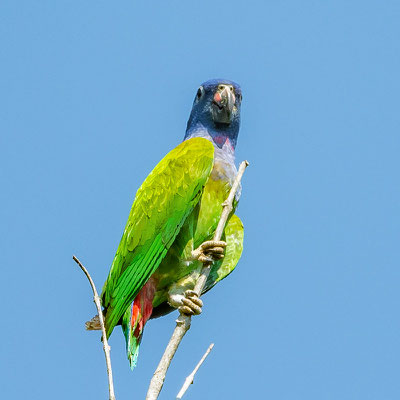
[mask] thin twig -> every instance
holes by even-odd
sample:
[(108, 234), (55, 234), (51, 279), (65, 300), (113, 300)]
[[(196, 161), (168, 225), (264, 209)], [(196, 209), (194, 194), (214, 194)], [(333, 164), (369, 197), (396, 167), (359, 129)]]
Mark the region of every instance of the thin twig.
[(111, 362), (110, 351), (110, 347), (108, 343), (107, 338), (104, 321), (101, 304), (100, 298), (97, 291), (94, 283), (88, 271), (79, 260), (76, 256), (73, 256), (73, 259), (79, 266), (85, 274), (90, 284), (93, 291), (94, 298), (94, 302), (98, 311), (98, 314), (102, 332), (103, 349), (105, 354), (107, 368), (109, 391), (109, 400), (115, 400), (114, 387), (113, 382)]
[[(189, 329), (191, 324), (191, 316), (180, 313), (179, 317), (176, 321), (176, 326), (168, 344), (153, 376), (150, 383), (146, 397), (146, 400), (156, 400), (163, 386), (167, 370), (181, 341), (186, 333)], [(243, 161), (240, 165), (239, 169), (227, 199), (222, 205), (223, 208), (219, 222), (215, 232), (213, 240), (219, 241), (221, 238), (229, 215), (233, 209), (233, 201), (237, 190), (240, 184), (241, 179), (246, 168), (250, 164), (246, 161)], [(201, 273), (198, 279), (197, 279), (194, 291), (200, 296), (205, 285), (211, 269), (212, 263), (204, 263)]]
[(210, 345), (203, 356), (190, 375), (186, 377), (185, 381), (178, 394), (176, 398), (176, 400), (181, 400), (183, 396), (186, 392), (190, 385), (193, 383), (194, 377), (198, 370), (205, 360), (211, 351), (214, 346), (214, 343), (211, 343)]

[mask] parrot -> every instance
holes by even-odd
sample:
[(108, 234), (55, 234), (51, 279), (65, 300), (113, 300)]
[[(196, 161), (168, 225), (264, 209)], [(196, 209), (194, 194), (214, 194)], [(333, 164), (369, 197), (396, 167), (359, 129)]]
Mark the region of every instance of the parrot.
[[(242, 94), (240, 86), (231, 80), (213, 79), (203, 83), (197, 90), (183, 141), (166, 155), (155, 167), (137, 191), (124, 231), (102, 291), (101, 296), (107, 339), (117, 325), (121, 325), (126, 342), (126, 350), (131, 369), (136, 366), (144, 327), (149, 319), (163, 316), (176, 309), (186, 315), (199, 315), (202, 311), (203, 302), (193, 290), (205, 262), (214, 262), (202, 293), (206, 292), (234, 270), (242, 254), (244, 233), (242, 221), (234, 214), (240, 197), (240, 187), (236, 194), (231, 212), (220, 241), (211, 240), (222, 213), (222, 204), (227, 198), (237, 173), (235, 162), (235, 151), (240, 125), (240, 113)], [(86, 330), (101, 330), (98, 315), (86, 323)]]

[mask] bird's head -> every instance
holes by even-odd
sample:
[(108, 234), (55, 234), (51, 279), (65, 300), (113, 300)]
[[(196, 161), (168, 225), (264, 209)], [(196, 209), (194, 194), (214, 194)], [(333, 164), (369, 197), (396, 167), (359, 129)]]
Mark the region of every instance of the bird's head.
[(201, 135), (202, 132), (207, 131), (217, 146), (222, 148), (227, 141), (233, 149), (235, 148), (240, 125), (240, 109), (242, 97), (241, 90), (239, 85), (231, 81), (219, 79), (214, 79), (206, 82), (201, 85), (197, 91), (188, 123), (185, 138)]

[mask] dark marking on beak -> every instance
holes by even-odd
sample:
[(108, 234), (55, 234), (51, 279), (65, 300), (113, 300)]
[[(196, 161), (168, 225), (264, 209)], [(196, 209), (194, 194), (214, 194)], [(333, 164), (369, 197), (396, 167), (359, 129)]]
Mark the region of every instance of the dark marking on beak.
[(212, 104), (212, 113), (214, 122), (224, 124), (228, 124), (232, 121), (235, 103), (235, 95), (233, 89), (230, 85), (222, 85), (222, 84), (218, 86), (217, 92), (215, 92)]

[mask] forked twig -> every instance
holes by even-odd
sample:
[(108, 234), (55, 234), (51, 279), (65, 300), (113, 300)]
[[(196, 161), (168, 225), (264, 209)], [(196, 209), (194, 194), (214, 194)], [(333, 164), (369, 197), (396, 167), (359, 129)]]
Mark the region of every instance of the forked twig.
[(210, 345), (203, 356), (190, 375), (186, 377), (185, 381), (178, 394), (176, 398), (176, 400), (181, 400), (183, 396), (186, 392), (190, 385), (193, 383), (194, 377), (198, 370), (201, 366), (211, 351), (214, 346), (214, 343), (211, 343)]
[(88, 271), (74, 254), (73, 260), (77, 263), (88, 279), (92, 289), (94, 297), (94, 302), (98, 311), (99, 321), (101, 326), (102, 334), (103, 348), (105, 355), (107, 368), (109, 391), (109, 400), (115, 400), (114, 387), (113, 382), (111, 362), (110, 353), (110, 347), (108, 343), (106, 333), (104, 321), (101, 304), (100, 298), (97, 291), (94, 283)]
[[(150, 383), (146, 397), (146, 400), (156, 400), (164, 384), (166, 373), (177, 349), (184, 336), (189, 329), (191, 324), (191, 316), (180, 313), (179, 317), (176, 321), (176, 326), (168, 344), (153, 376)], [(240, 184), (241, 179), (246, 168), (250, 164), (246, 161), (243, 161), (240, 165), (239, 169), (227, 199), (222, 205), (223, 208), (219, 222), (215, 232), (213, 240), (216, 241), (220, 241), (228, 218), (233, 208), (233, 201), (237, 190)], [(211, 269), (212, 262), (208, 263), (204, 263), (201, 273), (196, 282), (194, 290), (198, 296), (200, 296), (205, 285)]]

